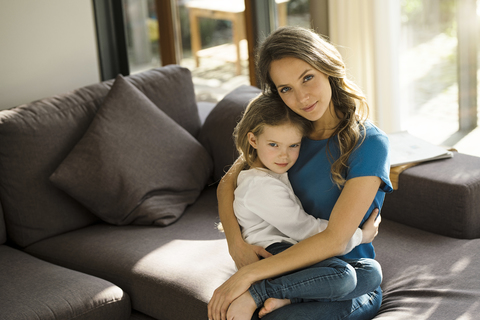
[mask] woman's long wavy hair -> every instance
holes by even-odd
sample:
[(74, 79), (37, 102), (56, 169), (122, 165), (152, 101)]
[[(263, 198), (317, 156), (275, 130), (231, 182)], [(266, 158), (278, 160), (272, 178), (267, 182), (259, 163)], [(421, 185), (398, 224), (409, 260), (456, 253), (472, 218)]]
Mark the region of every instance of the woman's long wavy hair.
[(364, 95), (360, 89), (351, 81), (347, 77), (345, 65), (339, 52), (335, 47), (316, 33), (310, 30), (298, 27), (283, 27), (270, 34), (259, 47), (257, 53), (256, 65), (257, 75), (263, 94), (276, 99), (281, 98), (269, 74), (270, 66), (273, 61), (288, 57), (297, 58), (307, 63), (317, 70), (328, 76), (329, 81), (332, 91), (332, 101), (336, 115), (340, 121), (328, 143), (333, 142), (337, 144), (341, 155), (335, 159), (327, 144), (328, 152), (331, 163), (331, 176), (339, 188), (345, 184), (345, 174), (348, 167), (348, 160), (353, 151), (362, 143), (364, 138), (365, 122), (368, 117), (369, 108)]
[(251, 132), (257, 137), (263, 133), (265, 126), (277, 126), (286, 124), (290, 124), (297, 128), (303, 136), (309, 135), (313, 128), (313, 124), (308, 120), (300, 116), (291, 110), (281, 99), (268, 97), (261, 94), (250, 102), (245, 111), (242, 118), (235, 128), (233, 133), (236, 146), (238, 151), (244, 162), (244, 169), (252, 167), (258, 156), (256, 149), (251, 146), (248, 139), (248, 133)]

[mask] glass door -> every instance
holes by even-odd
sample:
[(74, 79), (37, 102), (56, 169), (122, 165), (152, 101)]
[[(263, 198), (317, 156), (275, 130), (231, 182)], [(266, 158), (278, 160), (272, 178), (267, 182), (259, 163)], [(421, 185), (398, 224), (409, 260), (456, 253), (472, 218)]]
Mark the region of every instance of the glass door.
[(454, 146), (477, 126), (477, 69), (478, 17), (476, 5), (477, 0), (460, 1), (456, 0), (401, 0), (401, 7), (402, 13), (400, 62), (401, 92), (402, 96), (401, 107), (407, 114), (408, 123), (407, 127), (409, 132), (437, 145)]
[(123, 4), (123, 13), (128, 61), (131, 74), (144, 71), (153, 68), (161, 66), (161, 57), (159, 49), (159, 31), (157, 13), (155, 0), (122, 0)]
[(245, 5), (244, 0), (179, 0), (175, 2), (178, 15), (176, 22), (179, 32), (177, 39), (181, 54), (178, 64), (191, 69), (198, 101), (218, 102), (229, 92), (241, 85), (250, 85), (248, 64), (249, 63), (245, 16)]
[[(196, 93), (197, 101), (218, 102), (229, 92), (242, 85), (255, 85), (253, 53), (257, 42), (278, 26), (291, 25), (298, 25), (311, 28), (311, 18), (312, 3), (326, 3), (325, 0), (314, 2), (307, 0), (267, 0), (263, 1), (249, 0), (122, 0), (120, 10), (114, 6), (103, 15), (107, 17), (105, 25), (109, 25), (108, 15), (117, 16), (120, 11), (124, 31), (116, 33), (119, 41), (125, 33), (125, 56), (129, 57), (127, 65), (120, 68), (123, 74), (134, 73), (169, 64), (179, 64), (191, 70)], [(121, 47), (110, 51), (120, 52)], [(116, 59), (103, 59), (107, 61)]]

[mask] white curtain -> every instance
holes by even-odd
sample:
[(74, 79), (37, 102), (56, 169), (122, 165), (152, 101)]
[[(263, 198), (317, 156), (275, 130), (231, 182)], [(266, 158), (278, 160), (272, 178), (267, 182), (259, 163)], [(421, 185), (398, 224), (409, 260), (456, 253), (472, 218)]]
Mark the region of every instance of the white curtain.
[(402, 113), (400, 109), (399, 64), (397, 47), (399, 43), (400, 17), (400, 5), (399, 0), (329, 0), (329, 26), (331, 42), (336, 45), (342, 55), (347, 66), (348, 75), (364, 92), (370, 107), (370, 118), (383, 130), (388, 133), (402, 130)]

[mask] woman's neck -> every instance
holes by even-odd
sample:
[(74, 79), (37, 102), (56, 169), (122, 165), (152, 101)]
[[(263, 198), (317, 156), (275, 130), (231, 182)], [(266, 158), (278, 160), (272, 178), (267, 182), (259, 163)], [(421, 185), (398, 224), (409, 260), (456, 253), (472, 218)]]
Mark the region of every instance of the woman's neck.
[(332, 102), (328, 109), (321, 118), (314, 122), (314, 129), (309, 136), (310, 139), (315, 140), (322, 140), (330, 138), (335, 132), (339, 123), (340, 123), (342, 115), (338, 116), (335, 112)]
[(334, 133), (336, 129), (336, 127), (335, 127), (331, 129), (329, 128), (315, 128), (313, 132), (309, 135), (309, 138), (313, 140), (324, 140), (330, 138)]

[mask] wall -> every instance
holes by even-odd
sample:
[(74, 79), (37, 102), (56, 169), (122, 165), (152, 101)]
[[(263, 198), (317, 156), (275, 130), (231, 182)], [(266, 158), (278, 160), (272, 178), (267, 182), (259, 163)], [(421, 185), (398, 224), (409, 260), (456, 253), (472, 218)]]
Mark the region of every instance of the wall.
[(93, 9), (91, 0), (43, 0), (39, 1), (23, 0), (0, 0), (0, 109), (5, 109), (46, 97), (66, 92), (86, 85), (100, 82)]

